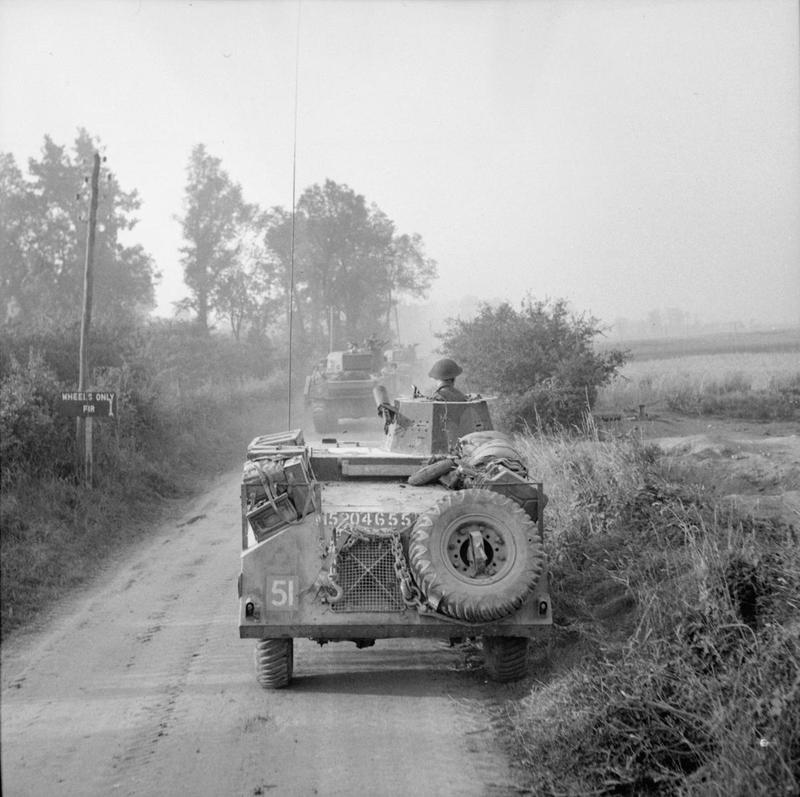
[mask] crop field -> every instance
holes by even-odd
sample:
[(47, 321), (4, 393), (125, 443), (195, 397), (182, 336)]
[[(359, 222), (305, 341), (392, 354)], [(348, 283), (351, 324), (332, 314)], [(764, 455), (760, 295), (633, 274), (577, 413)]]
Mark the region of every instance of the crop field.
[(774, 341), (771, 349), (761, 337), (750, 343), (739, 338), (731, 341), (727, 347), (718, 341), (704, 345), (697, 341), (687, 342), (679, 349), (674, 342), (664, 342), (660, 348), (653, 343), (631, 346), (631, 357), (615, 380), (600, 392), (597, 409), (601, 411), (630, 411), (640, 406), (667, 408), (689, 414), (718, 414), (765, 419), (791, 420), (796, 417), (800, 406), (800, 330), (793, 337), (787, 334)]
[(704, 392), (715, 392), (736, 386), (742, 389), (761, 391), (776, 389), (794, 382), (800, 377), (800, 354), (785, 352), (757, 352), (690, 355), (661, 359), (632, 360), (623, 367), (620, 377), (603, 391), (600, 399), (609, 406), (635, 405), (663, 400), (688, 387)]

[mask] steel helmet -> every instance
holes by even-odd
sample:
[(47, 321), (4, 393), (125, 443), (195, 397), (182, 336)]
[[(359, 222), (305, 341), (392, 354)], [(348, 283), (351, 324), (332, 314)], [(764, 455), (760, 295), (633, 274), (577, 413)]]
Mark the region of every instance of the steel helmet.
[(462, 369), (454, 360), (447, 358), (443, 358), (434, 363), (429, 373), (429, 377), (442, 380), (453, 379), (462, 373)]

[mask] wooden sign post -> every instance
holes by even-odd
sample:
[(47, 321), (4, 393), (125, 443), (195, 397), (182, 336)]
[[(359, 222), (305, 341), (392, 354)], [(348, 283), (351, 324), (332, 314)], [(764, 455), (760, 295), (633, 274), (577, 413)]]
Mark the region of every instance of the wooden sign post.
[[(97, 214), (99, 173), (100, 169), (100, 155), (95, 152), (91, 180), (90, 213), (88, 223), (87, 242), (85, 263), (83, 307), (80, 335), (79, 379), (78, 389), (81, 393), (86, 390), (88, 370), (88, 342), (91, 323), (93, 288), (93, 272), (95, 237)], [(80, 415), (77, 422), (77, 449), (83, 452), (84, 472), (84, 484), (90, 488), (93, 483), (92, 434), (92, 416)]]
[(83, 443), (84, 463), (84, 478), (87, 486), (91, 486), (93, 482), (93, 419), (98, 418), (117, 419), (117, 396), (116, 392), (96, 391), (63, 391), (57, 409), (60, 414), (70, 417), (76, 417), (79, 425), (83, 424), (82, 436), (78, 443)]

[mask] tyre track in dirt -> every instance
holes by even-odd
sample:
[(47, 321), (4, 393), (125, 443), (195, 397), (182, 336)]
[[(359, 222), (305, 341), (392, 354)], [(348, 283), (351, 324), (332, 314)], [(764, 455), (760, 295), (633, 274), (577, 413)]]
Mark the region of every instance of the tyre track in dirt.
[(494, 730), (481, 711), (497, 689), (463, 666), (462, 654), (426, 640), (379, 640), (374, 648), (359, 651), (350, 642), (320, 647), (308, 640), (297, 640), (295, 678), (289, 690), (265, 691), (256, 684), (253, 668), (254, 641), (238, 639), (236, 586), (240, 541), (239, 470), (218, 479), (204, 495), (138, 547), (119, 566), (55, 613), (47, 630), (17, 636), (4, 646), (2, 658), (2, 786), (5, 795), (108, 795), (409, 794), (507, 795), (520, 793), (512, 768), (496, 744)]

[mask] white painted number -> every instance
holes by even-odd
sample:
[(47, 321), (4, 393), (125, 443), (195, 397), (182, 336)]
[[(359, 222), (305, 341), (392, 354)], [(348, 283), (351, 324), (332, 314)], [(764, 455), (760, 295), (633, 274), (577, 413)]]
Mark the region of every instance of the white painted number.
[(403, 528), (413, 523), (416, 519), (416, 514), (407, 512), (403, 513), (375, 511), (359, 512), (327, 512), (324, 516), (324, 525), (329, 526), (348, 524), (347, 525), (377, 528), (387, 528), (392, 529)]
[(292, 577), (268, 577), (267, 588), (267, 597), (268, 609), (283, 610), (294, 608), (296, 599), (296, 578)]

